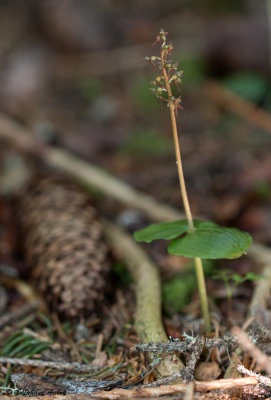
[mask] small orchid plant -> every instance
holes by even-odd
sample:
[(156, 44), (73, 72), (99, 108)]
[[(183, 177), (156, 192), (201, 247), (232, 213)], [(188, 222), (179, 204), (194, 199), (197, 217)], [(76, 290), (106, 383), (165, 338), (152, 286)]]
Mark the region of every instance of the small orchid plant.
[(151, 90), (159, 99), (166, 103), (170, 113), (172, 129), (180, 188), (186, 219), (182, 220), (151, 224), (147, 227), (141, 230), (136, 232), (134, 236), (137, 241), (151, 242), (157, 239), (171, 240), (168, 246), (168, 254), (180, 255), (194, 259), (203, 316), (205, 324), (205, 328), (208, 333), (211, 329), (210, 319), (205, 281), (202, 263), (202, 259), (218, 259), (225, 258), (230, 259), (237, 258), (247, 252), (252, 240), (251, 236), (247, 233), (234, 228), (221, 227), (212, 222), (196, 220), (193, 219), (189, 202), (185, 183), (181, 156), (179, 142), (176, 119), (179, 110), (182, 110), (181, 97), (173, 95), (173, 87), (175, 87), (180, 94), (180, 86), (182, 82), (183, 74), (179, 67), (178, 63), (173, 63), (170, 57), (173, 50), (173, 45), (167, 42), (167, 33), (162, 28), (154, 43), (159, 45), (161, 48), (160, 56), (145, 57), (158, 72), (158, 75), (152, 83), (153, 87)]

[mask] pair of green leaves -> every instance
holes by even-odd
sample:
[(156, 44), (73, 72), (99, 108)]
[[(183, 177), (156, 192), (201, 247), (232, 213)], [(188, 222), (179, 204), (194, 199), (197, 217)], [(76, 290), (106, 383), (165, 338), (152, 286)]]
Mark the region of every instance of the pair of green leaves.
[(182, 255), (189, 258), (216, 259), (226, 258), (231, 259), (237, 258), (247, 252), (252, 240), (251, 236), (247, 233), (234, 228), (221, 227), (213, 222), (194, 220), (195, 229), (189, 232), (189, 227), (186, 220), (180, 220), (178, 221), (152, 224), (145, 228), (136, 232), (134, 236), (137, 241), (143, 241), (149, 243), (156, 239), (172, 240), (168, 247), (169, 254)]

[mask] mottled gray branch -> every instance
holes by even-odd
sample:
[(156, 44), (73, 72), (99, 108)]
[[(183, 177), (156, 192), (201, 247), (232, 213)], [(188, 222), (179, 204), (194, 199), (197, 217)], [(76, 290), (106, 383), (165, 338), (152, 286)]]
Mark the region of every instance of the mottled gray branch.
[(46, 361), (34, 359), (15, 358), (5, 357), (0, 357), (0, 363), (25, 366), (44, 367), (48, 368), (52, 368), (60, 370), (67, 370), (79, 372), (93, 372), (98, 370), (99, 368), (96, 366), (84, 364), (77, 362), (67, 363), (69, 362), (60, 362)]
[[(198, 337), (187, 336), (186, 334), (186, 338), (182, 341), (178, 339), (170, 340), (166, 343), (162, 342), (142, 344), (138, 344), (134, 345), (131, 349), (132, 351), (158, 353), (168, 353), (177, 351), (178, 352), (190, 351), (194, 348), (197, 338)], [(211, 339), (205, 338), (204, 341), (204, 347), (209, 349), (216, 347), (220, 348), (222, 347), (226, 347), (230, 350), (238, 345), (238, 338), (232, 335), (231, 335), (220, 338), (215, 338)], [(253, 343), (264, 343), (271, 342), (271, 331), (267, 328), (263, 327), (259, 327), (246, 333)]]

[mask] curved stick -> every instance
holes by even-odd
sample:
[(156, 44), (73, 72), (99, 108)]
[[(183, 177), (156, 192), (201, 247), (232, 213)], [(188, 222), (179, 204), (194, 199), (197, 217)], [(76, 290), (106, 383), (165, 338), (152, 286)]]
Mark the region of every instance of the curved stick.
[[(167, 342), (168, 338), (162, 324), (161, 307), (161, 289), (159, 273), (157, 267), (149, 258), (142, 248), (136, 244), (132, 238), (117, 226), (111, 223), (104, 221), (105, 230), (105, 234), (109, 243), (125, 262), (133, 279), (136, 286), (136, 300), (137, 302), (135, 327), (140, 340), (144, 343), (155, 342)], [(155, 375), (160, 378), (179, 373), (184, 366), (180, 359), (174, 354), (167, 354), (155, 368)], [(148, 353), (148, 357), (151, 362), (154, 358), (153, 353)]]

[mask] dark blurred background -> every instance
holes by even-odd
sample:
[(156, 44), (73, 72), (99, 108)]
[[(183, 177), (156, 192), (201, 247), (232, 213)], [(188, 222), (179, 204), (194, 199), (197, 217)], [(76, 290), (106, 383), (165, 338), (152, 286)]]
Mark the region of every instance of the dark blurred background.
[[(173, 59), (178, 60), (184, 72), (182, 92), (183, 108), (178, 120), (181, 130), (181, 144), (188, 189), (194, 214), (207, 216), (220, 223), (236, 225), (251, 232), (255, 238), (267, 242), (271, 241), (271, 212), (270, 208), (271, 188), (270, 150), (271, 146), (271, 127), (252, 121), (246, 107), (242, 112), (230, 101), (225, 106), (225, 89), (247, 101), (245, 105), (257, 105), (269, 116), (271, 108), (270, 73), (271, 46), (269, 42), (271, 13), (270, 1), (248, 0), (208, 0), (204, 1), (172, 0), (125, 1), (121, 0), (8, 0), (1, 0), (0, 8), (0, 110), (26, 126), (36, 138), (49, 144), (64, 147), (80, 157), (104, 168), (134, 186), (172, 205), (179, 206), (180, 202), (169, 118), (166, 108), (148, 91), (155, 72), (143, 58), (159, 51), (151, 45), (162, 27), (169, 32), (168, 37), (174, 46)], [(27, 161), (11, 150), (2, 147), (1, 156), (2, 172), (17, 164), (23, 170)], [(219, 89), (214, 92), (212, 84), (214, 79)], [(8, 180), (2, 176), (2, 183)]]

